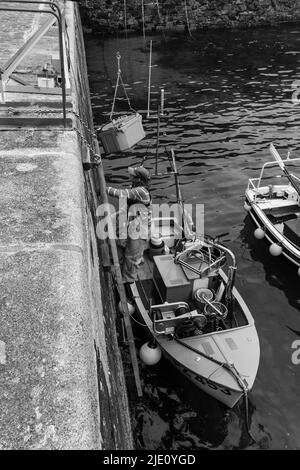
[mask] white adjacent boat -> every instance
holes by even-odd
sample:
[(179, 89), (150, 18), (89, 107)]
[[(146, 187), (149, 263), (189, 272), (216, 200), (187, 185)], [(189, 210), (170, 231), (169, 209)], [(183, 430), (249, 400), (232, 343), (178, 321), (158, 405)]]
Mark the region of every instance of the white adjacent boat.
[[(165, 219), (155, 219), (156, 227), (169, 250), (150, 258), (145, 255), (145, 264), (140, 267), (138, 280), (130, 286), (139, 319), (145, 326), (154, 344), (158, 345), (163, 355), (185, 376), (202, 390), (229, 407), (233, 407), (243, 395), (246, 398), (254, 383), (259, 365), (260, 351), (259, 342), (253, 318), (246, 304), (234, 285), (236, 262), (233, 253), (227, 248), (211, 238), (195, 239), (178, 239), (178, 220), (170, 219), (168, 225)], [(178, 183), (175, 162), (173, 158), (175, 179)], [(151, 355), (151, 343), (147, 344)], [(177, 193), (181, 197), (179, 187)], [(226, 265), (229, 273), (225, 273)]]
[[(295, 174), (291, 173), (291, 168), (298, 166), (299, 169), (300, 158), (292, 158), (282, 159), (272, 143), (269, 150), (276, 160), (264, 163), (258, 178), (249, 179), (246, 195), (245, 208), (251, 216), (257, 227), (254, 233), (255, 237), (259, 239), (265, 238), (270, 244), (269, 250), (272, 255), (277, 256), (282, 255), (299, 267), (300, 262), (300, 179)], [(282, 174), (274, 176), (273, 168), (279, 166)], [(286, 181), (278, 183), (278, 177), (284, 177)], [(270, 183), (271, 180), (273, 184), (266, 184), (266, 182)]]

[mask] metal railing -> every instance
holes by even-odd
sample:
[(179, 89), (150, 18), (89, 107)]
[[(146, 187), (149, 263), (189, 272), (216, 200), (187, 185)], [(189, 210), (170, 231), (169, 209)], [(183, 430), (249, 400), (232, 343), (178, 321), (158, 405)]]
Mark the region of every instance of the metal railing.
[[(29, 4), (48, 5), (51, 10), (41, 10), (33, 7), (27, 8), (22, 8), (19, 6), (0, 6), (0, 11), (6, 11), (31, 13), (48, 14), (54, 16), (54, 21), (50, 21), (44, 25), (27, 40), (27, 41), (7, 63), (1, 71), (0, 76), (0, 85), (2, 97), (4, 97), (5, 89), (5, 83), (17, 66), (28, 53), (36, 43), (48, 30), (54, 23), (57, 19), (59, 34), (59, 49), (61, 72), (62, 103), (64, 128), (66, 125), (66, 79), (64, 57), (64, 49), (63, 32), (65, 28), (64, 10), (62, 11), (58, 5), (52, 1), (24, 0), (6, 0), (5, 3), (31, 5)], [(24, 85), (21, 90), (26, 91), (26, 85)], [(47, 94), (52, 94), (50, 90), (47, 89)], [(34, 89), (30, 91), (34, 93)]]

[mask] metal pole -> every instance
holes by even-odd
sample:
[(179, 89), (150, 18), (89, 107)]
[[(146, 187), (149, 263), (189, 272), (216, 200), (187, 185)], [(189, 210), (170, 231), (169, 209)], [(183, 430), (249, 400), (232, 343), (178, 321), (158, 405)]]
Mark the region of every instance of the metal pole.
[(191, 38), (192, 36), (190, 28), (188, 13), (187, 5), (187, 1), (185, 0), (185, 13), (187, 25), (188, 31)]
[(124, 0), (124, 20), (125, 34), (127, 37), (127, 11), (126, 0)]
[(146, 41), (145, 32), (145, 25), (144, 10), (144, 0), (142, 0), (142, 21), (143, 35), (144, 41)]
[(149, 64), (148, 81), (148, 101), (147, 114), (147, 118), (151, 117), (150, 116), (150, 103), (151, 85), (151, 72), (152, 64), (151, 66), (152, 58), (152, 39), (150, 42), (150, 47)]
[(5, 102), (5, 97), (4, 86), (5, 86), (3, 81), (2, 80), (2, 74), (0, 74), (0, 90), (2, 101), (4, 104)]
[(163, 117), (164, 113), (164, 89), (161, 89), (161, 109), (160, 113)]
[(157, 133), (156, 150), (156, 154), (155, 171), (156, 176), (158, 173), (158, 160), (159, 144), (160, 126), (160, 108), (158, 105), (157, 118)]
[(65, 71), (64, 63), (63, 42), (63, 35), (62, 22), (60, 21), (58, 22), (59, 28), (59, 39), (60, 59), (61, 64), (62, 84), (61, 82), (62, 88), (62, 95), (63, 115), (64, 126), (66, 129), (66, 92)]

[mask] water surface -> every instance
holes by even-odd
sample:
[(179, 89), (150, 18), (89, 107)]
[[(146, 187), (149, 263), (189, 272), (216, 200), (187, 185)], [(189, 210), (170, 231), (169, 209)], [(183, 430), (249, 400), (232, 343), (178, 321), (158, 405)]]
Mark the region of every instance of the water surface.
[[(296, 269), (283, 259), (272, 258), (263, 242), (253, 238), (254, 225), (243, 210), (243, 200), (248, 178), (257, 176), (261, 165), (270, 158), (268, 147), (270, 142), (274, 143), (284, 157), (289, 150), (297, 157), (300, 139), (300, 106), (297, 102), (297, 82), (300, 78), (300, 28), (287, 27), (238, 31), (217, 31), (194, 34), (193, 38), (156, 36), (148, 37), (146, 47), (142, 37), (102, 39), (90, 37), (86, 39), (86, 46), (91, 94), (95, 122), (98, 126), (108, 122), (117, 74), (116, 52), (120, 50), (122, 76), (127, 88), (131, 106), (142, 114), (146, 138), (125, 154), (103, 157), (106, 174), (112, 184), (127, 183), (126, 167), (141, 162), (146, 154), (145, 166), (153, 168), (156, 145), (156, 111), (160, 101), (160, 88), (165, 90), (165, 116), (161, 118), (160, 155), (164, 146), (175, 148), (184, 202), (205, 204), (205, 232), (213, 235), (229, 232), (223, 240), (236, 254), (238, 265), (236, 286), (249, 306), (256, 323), (261, 347), (261, 359), (256, 381), (250, 396), (249, 408), (251, 431), (257, 442), (252, 441), (247, 434), (243, 401), (231, 411), (197, 389), (163, 361), (153, 368), (141, 365), (144, 396), (142, 400), (131, 400), (133, 426), (136, 448), (150, 449), (300, 449), (300, 366), (292, 363), (292, 342), (298, 339), (297, 332), (300, 328), (299, 279)], [(158, 178), (153, 181), (153, 196), (161, 200), (175, 199), (175, 190), (172, 178)], [(150, 119), (146, 119), (147, 107), (148, 51), (150, 38), (153, 42), (151, 105)], [(128, 108), (127, 100), (117, 100), (116, 112), (125, 112)], [(145, 339), (143, 331), (137, 330), (137, 343), (142, 344)], [(124, 99), (124, 94), (120, 88), (118, 96)]]

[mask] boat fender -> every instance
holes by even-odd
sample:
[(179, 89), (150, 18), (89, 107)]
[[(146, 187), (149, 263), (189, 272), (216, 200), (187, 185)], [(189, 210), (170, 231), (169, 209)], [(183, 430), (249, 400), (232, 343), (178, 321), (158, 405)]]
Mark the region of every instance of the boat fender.
[(249, 212), (251, 210), (251, 206), (246, 202), (245, 201), (244, 206), (245, 211)]
[(270, 254), (273, 256), (279, 256), (282, 252), (282, 248), (279, 244), (275, 243), (274, 243), (270, 245), (269, 250)]
[[(132, 315), (135, 311), (135, 307), (131, 302), (127, 300), (127, 306), (129, 314), (130, 315)], [(120, 300), (118, 304), (118, 309), (120, 313), (124, 314), (125, 313), (123, 308), (122, 303)]]
[(300, 275), (300, 268), (299, 267), (297, 272), (299, 277)]
[(152, 343), (148, 342), (144, 344), (143, 344), (139, 352), (142, 362), (147, 365), (154, 365), (158, 363), (161, 358), (162, 352), (161, 354), (161, 349), (156, 343)]
[(263, 239), (265, 235), (265, 231), (261, 228), (260, 227), (258, 228), (254, 231), (254, 237), (257, 239)]

